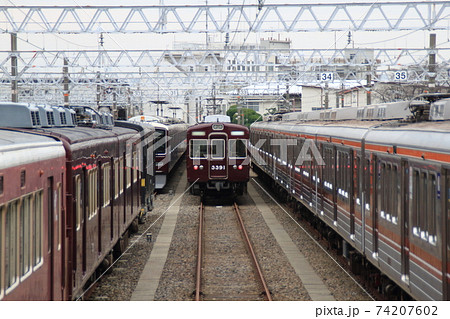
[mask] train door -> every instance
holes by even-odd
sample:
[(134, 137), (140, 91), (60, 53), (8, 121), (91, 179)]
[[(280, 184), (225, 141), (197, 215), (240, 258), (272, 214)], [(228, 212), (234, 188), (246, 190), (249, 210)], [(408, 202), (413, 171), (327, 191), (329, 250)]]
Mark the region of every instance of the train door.
[(408, 162), (406, 160), (402, 160), (401, 165), (402, 187), (401, 192), (402, 196), (401, 205), (401, 214), (400, 221), (402, 225), (401, 230), (401, 267), (402, 279), (405, 283), (409, 283), (409, 257), (410, 253), (409, 230), (409, 194), (410, 190), (409, 185), (410, 179)]
[(210, 179), (226, 179), (228, 176), (228, 166), (226, 145), (228, 145), (228, 141), (226, 133), (213, 133), (209, 135), (209, 145), (210, 151), (209, 162), (209, 166), (208, 170)]
[(349, 193), (347, 196), (349, 200), (350, 218), (350, 237), (354, 239), (355, 235), (355, 203), (354, 196), (356, 192), (356, 186), (354, 181), (357, 180), (358, 171), (355, 166), (356, 162), (356, 151), (350, 150), (349, 157), (349, 166), (348, 171), (349, 175), (347, 176), (348, 180)]

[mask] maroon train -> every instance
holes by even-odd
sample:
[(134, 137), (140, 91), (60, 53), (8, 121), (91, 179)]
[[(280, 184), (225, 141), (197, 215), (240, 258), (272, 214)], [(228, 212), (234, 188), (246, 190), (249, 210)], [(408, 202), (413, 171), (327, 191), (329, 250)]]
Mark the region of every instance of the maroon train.
[(188, 155), (186, 160), (187, 164), (187, 176), (188, 182), (192, 184), (191, 189), (191, 193), (201, 195), (213, 190), (220, 192), (225, 191), (229, 191), (235, 194), (240, 195), (244, 193), (249, 177), (249, 167), (250, 161), (247, 147), (249, 136), (249, 131), (247, 127), (227, 122), (219, 122), (214, 120), (222, 120), (221, 116), (212, 118), (206, 118), (209, 122), (198, 124), (189, 128), (187, 132)]
[[(149, 201), (141, 197), (153, 193), (154, 180), (145, 175), (152, 174), (152, 169), (146, 170), (153, 162), (153, 157), (149, 158), (148, 163), (143, 162), (144, 152), (152, 154), (151, 139), (143, 141), (144, 137), (150, 137), (155, 128), (129, 124), (124, 127), (112, 126), (112, 118), (84, 108), (78, 108), (79, 115), (88, 114), (84, 121), (85, 127), (77, 127), (74, 122), (75, 114), (73, 110), (14, 103), (0, 103), (1, 114), (0, 128), (0, 300), (72, 300), (82, 296), (85, 289), (96, 275), (111, 263), (114, 257), (121, 254), (126, 247), (129, 231), (133, 229)], [(147, 192), (141, 192), (141, 186), (145, 185)]]

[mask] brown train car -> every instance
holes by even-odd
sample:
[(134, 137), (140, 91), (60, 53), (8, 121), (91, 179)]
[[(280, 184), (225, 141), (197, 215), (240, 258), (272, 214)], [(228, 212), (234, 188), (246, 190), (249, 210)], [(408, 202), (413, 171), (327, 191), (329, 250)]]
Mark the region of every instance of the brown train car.
[(247, 147), (249, 136), (249, 131), (247, 127), (235, 124), (224, 122), (211, 122), (209, 123), (201, 123), (189, 128), (187, 132), (188, 151), (187, 162), (187, 178), (189, 183), (192, 184), (191, 191), (194, 194), (204, 194), (211, 191), (224, 192), (231, 192), (239, 196), (245, 192), (247, 183), (249, 179), (249, 171), (250, 165)]
[(65, 201), (65, 151), (61, 142), (56, 139), (29, 133), (4, 129), (0, 129), (0, 300), (64, 300), (69, 296), (68, 284), (64, 277), (65, 266), (67, 262), (64, 249)]

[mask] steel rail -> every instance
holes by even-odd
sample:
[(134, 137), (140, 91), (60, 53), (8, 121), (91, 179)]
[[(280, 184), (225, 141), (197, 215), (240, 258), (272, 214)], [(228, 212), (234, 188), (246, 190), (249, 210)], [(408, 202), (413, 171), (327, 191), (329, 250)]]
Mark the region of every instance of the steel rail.
[(257, 271), (258, 277), (263, 287), (265, 296), (268, 301), (272, 301), (271, 293), (270, 292), (266, 282), (260, 266), (253, 248), (249, 237), (246, 230), (237, 204), (235, 202), (234, 205), (234, 209), (238, 219), (248, 248), (254, 264)]
[(201, 204), (199, 214), (198, 240), (197, 252), (197, 260), (196, 279), (195, 300), (196, 301), (200, 301), (201, 291), (202, 259), (203, 258), (202, 253), (203, 248), (202, 244), (203, 240), (203, 225), (204, 207), (202, 202)]

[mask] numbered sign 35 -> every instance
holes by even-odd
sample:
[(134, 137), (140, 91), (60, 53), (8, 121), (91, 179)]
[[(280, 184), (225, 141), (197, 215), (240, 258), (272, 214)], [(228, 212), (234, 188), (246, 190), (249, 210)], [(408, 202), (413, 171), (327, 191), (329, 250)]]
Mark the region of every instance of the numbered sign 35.
[(395, 71), (394, 74), (394, 80), (399, 81), (407, 81), (408, 79), (408, 72), (406, 70), (402, 70), (400, 71)]

